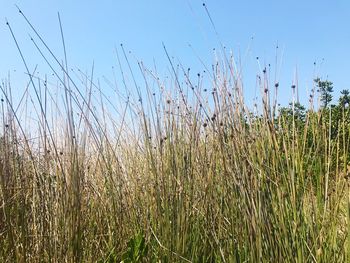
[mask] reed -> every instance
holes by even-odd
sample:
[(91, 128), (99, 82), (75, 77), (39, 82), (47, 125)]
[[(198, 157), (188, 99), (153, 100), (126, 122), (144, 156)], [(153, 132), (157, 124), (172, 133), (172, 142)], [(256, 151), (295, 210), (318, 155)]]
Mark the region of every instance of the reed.
[[(260, 75), (261, 102), (257, 104), (258, 110), (249, 109), (244, 98), (243, 81), (232, 58), (215, 61), (213, 71), (192, 76), (189, 71), (177, 66), (169, 59), (172, 69), (172, 76), (164, 81), (154, 72), (139, 62), (139, 72), (145, 81), (135, 85), (124, 80), (125, 92), (115, 87), (117, 100), (109, 98), (112, 91), (93, 77), (93, 70), (87, 74), (80, 71), (71, 71), (51, 53), (47, 62), (54, 71), (59, 85), (54, 85), (30, 72), (29, 88), (24, 94), (20, 106), (14, 105), (10, 83), (1, 83), (0, 198), (0, 262), (301, 262), (350, 262), (350, 218), (349, 159), (350, 141), (349, 108), (343, 107), (335, 117), (331, 109), (310, 109), (299, 115), (297, 104), (293, 102), (290, 111), (279, 110), (276, 102), (269, 97), (270, 90), (279, 86), (269, 87), (265, 70)], [(49, 49), (34, 28), (38, 50)], [(124, 77), (127, 73), (121, 66), (120, 72)]]

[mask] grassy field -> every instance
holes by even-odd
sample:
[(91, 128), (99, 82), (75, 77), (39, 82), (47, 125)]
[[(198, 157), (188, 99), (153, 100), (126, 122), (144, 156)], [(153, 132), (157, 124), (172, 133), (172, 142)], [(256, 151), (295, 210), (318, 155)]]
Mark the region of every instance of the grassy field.
[(265, 69), (260, 74), (261, 99), (250, 109), (245, 102), (242, 80), (233, 60), (224, 59), (205, 75), (197, 75), (172, 64), (173, 74), (168, 81), (159, 79), (156, 73), (139, 64), (145, 82), (134, 87), (125, 81), (126, 91), (115, 100), (105, 94), (97, 80), (80, 72), (76, 78), (61, 63), (56, 90), (44, 80), (31, 75), (28, 91), (24, 93), (20, 106), (14, 105), (10, 82), (1, 83), (2, 98), (0, 108), (0, 262), (342, 262), (350, 262), (350, 193), (349, 189), (350, 111), (346, 104), (326, 105), (314, 108), (318, 98), (317, 90), (326, 82), (317, 81), (310, 97), (310, 108), (306, 111), (293, 96), (291, 107), (279, 108), (274, 95), (280, 90), (295, 90), (297, 87), (279, 87), (278, 83), (271, 84)]

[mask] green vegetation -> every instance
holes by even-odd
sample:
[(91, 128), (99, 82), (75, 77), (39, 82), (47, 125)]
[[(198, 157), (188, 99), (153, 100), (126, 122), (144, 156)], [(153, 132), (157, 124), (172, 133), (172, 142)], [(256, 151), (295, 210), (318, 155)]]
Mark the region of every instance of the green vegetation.
[[(243, 87), (240, 75), (234, 73), (234, 66), (228, 59), (217, 63), (212, 74), (190, 77), (190, 71), (174, 67), (170, 80), (162, 82), (155, 73), (147, 69), (140, 63), (140, 71), (145, 81), (143, 85), (136, 84), (137, 97), (119, 95), (119, 102), (108, 98), (94, 79), (80, 72), (80, 86), (67, 71), (65, 66), (58, 64), (65, 78), (56, 75), (61, 85), (54, 90), (64, 98), (62, 102), (57, 101), (47, 81), (31, 75), (30, 87), (34, 92), (26, 92), (19, 106), (14, 105), (9, 82), (2, 83), (0, 158), (0, 262), (268, 262), (350, 262), (350, 165), (350, 128), (349, 91), (342, 91), (338, 104), (332, 105), (332, 82), (316, 79), (314, 90), (319, 89), (321, 107), (313, 109), (314, 92), (310, 97), (310, 110), (294, 100), (289, 107), (277, 110), (276, 104), (270, 104), (267, 74), (262, 73), (261, 89), (262, 97), (261, 109), (254, 113), (248, 109), (243, 98)], [(125, 82), (128, 94), (132, 92), (129, 84)], [(36, 116), (29, 114), (30, 110), (37, 112)]]

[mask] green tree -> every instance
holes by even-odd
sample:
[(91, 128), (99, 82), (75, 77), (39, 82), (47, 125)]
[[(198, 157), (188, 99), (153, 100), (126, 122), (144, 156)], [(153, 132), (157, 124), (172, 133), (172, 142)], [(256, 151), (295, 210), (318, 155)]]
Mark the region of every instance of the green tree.
[(350, 91), (347, 89), (345, 89), (340, 92), (341, 94), (340, 98), (339, 99), (339, 106), (343, 108), (345, 108), (349, 106), (350, 104)]
[(321, 95), (322, 108), (327, 108), (327, 107), (332, 100), (333, 96), (332, 97), (333, 89), (333, 82), (326, 80), (327, 81), (323, 81), (319, 78), (317, 78), (314, 80), (316, 84)]
[[(306, 110), (304, 106), (298, 102), (297, 101), (294, 105), (294, 118), (295, 120), (299, 120), (303, 122), (305, 120), (305, 116), (306, 112), (304, 111)], [(281, 115), (285, 117), (292, 118), (293, 116), (293, 103), (289, 103), (289, 107), (282, 107), (280, 110), (280, 115)]]
[[(304, 127), (306, 114), (306, 109), (303, 105), (298, 102), (294, 104), (294, 108), (293, 107), (293, 103), (289, 103), (289, 106), (280, 108), (279, 113), (280, 117), (282, 117), (287, 125), (292, 128), (294, 122), (296, 128), (300, 131), (302, 131)], [(293, 110), (293, 108), (294, 109), (294, 113)]]

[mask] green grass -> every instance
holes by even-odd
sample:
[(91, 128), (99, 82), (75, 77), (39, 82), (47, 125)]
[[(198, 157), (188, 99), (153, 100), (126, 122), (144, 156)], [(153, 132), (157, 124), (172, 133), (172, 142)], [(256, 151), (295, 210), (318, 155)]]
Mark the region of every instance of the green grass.
[[(142, 88), (142, 102), (137, 95), (112, 101), (101, 90), (99, 82), (80, 72), (74, 85), (72, 75), (63, 70), (65, 77), (55, 91), (65, 99), (56, 101), (51, 87), (44, 80), (34, 78), (19, 107), (13, 103), (9, 83), (2, 83), (0, 159), (0, 262), (127, 262), (350, 262), (350, 229), (349, 158), (350, 142), (349, 109), (343, 110), (338, 117), (336, 132), (327, 109), (306, 111), (304, 120), (295, 117), (295, 110), (288, 114), (275, 114), (276, 104), (270, 104), (267, 81), (261, 81), (262, 98), (261, 109), (252, 113), (243, 98), (242, 79), (230, 70), (235, 66), (226, 59), (196, 87), (192, 83), (198, 81), (179, 69), (174, 70), (171, 81), (161, 81), (156, 74), (140, 66), (140, 72), (146, 78)], [(132, 93), (131, 85), (125, 82), (128, 93)], [(267, 75), (262, 72), (261, 79), (267, 80)]]

